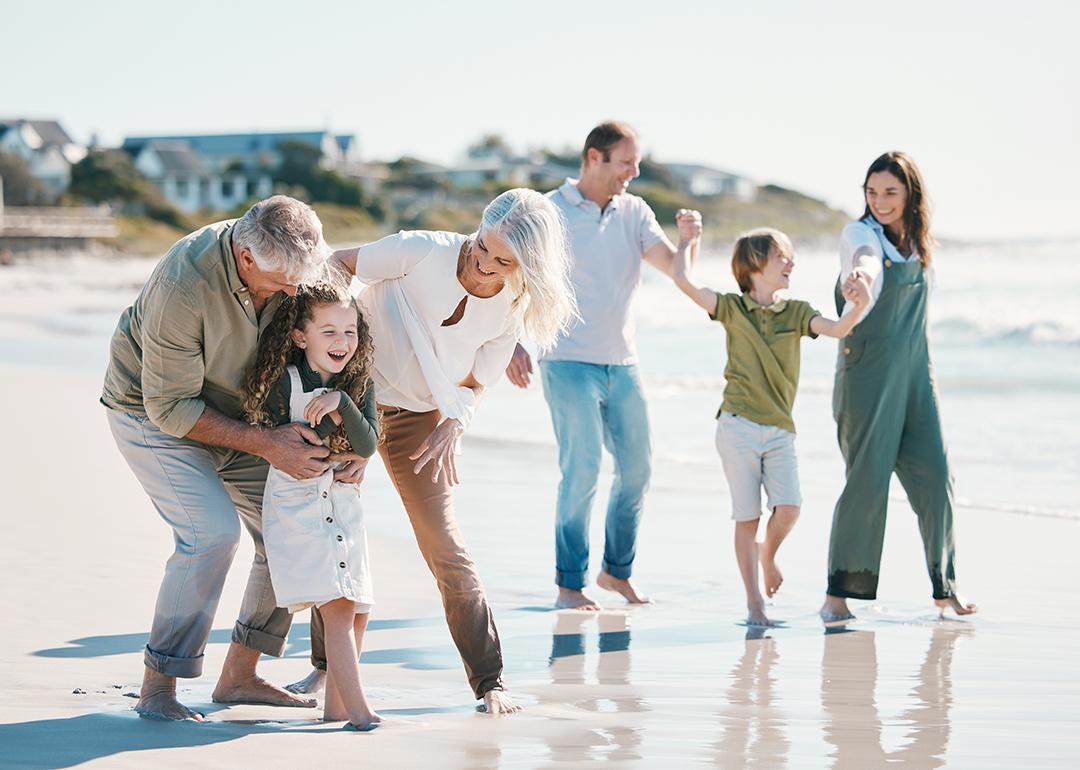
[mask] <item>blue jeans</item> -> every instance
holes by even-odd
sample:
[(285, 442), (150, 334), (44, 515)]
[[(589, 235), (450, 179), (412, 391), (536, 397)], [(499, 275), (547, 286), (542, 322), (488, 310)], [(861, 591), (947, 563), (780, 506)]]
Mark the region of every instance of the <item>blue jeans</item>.
[(570, 361), (540, 361), (545, 396), (550, 409), (559, 451), (561, 478), (558, 491), (556, 525), (556, 584), (563, 588), (580, 589), (586, 585), (589, 560), (589, 521), (601, 463), (602, 446), (607, 448), (614, 458), (615, 474), (606, 517), (603, 570), (615, 578), (629, 579), (635, 554), (638, 527), (651, 472), (651, 449), (647, 407), (636, 365), (602, 365)]

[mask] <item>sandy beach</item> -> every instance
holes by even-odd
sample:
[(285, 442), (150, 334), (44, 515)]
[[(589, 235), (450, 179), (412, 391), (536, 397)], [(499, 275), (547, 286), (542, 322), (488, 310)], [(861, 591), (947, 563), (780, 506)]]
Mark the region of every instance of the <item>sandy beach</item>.
[[(681, 308), (667, 326), (643, 324), (641, 338), (659, 450), (634, 574), (656, 603), (636, 610), (607, 594), (599, 616), (552, 611), (552, 518), (558, 467), (539, 383), (523, 394), (502, 383), (487, 396), (461, 456), (457, 514), (493, 603), (504, 647), (507, 680), (524, 713), (497, 719), (476, 713), (430, 577), (380, 463), (373, 462), (364, 485), (377, 600), (361, 663), (368, 696), (389, 722), (371, 734), (346, 733), (311, 710), (214, 705), (209, 697), (226, 650), (252, 552), (246, 535), (226, 585), (200, 679), (182, 682), (181, 699), (209, 716), (209, 724), (141, 721), (132, 710), (153, 603), (172, 538), (115, 449), (98, 402), (106, 341), (117, 313), (134, 294), (151, 263), (85, 261), (9, 268), (0, 278), (6, 304), (0, 315), (0, 380), (8, 417), (3, 459), (5, 536), (0, 541), (0, 767), (418, 767), (431, 768), (664, 767), (1006, 768), (1075, 766), (1080, 740), (1074, 727), (1080, 712), (1080, 595), (1075, 554), (1080, 542), (1073, 458), (1060, 465), (1009, 463), (1015, 474), (1005, 479), (986, 441), (1009, 443), (1021, 458), (1072, 451), (1076, 444), (994, 428), (994, 420), (1008, 420), (1009, 396), (969, 399), (945, 370), (942, 385), (960, 489), (958, 567), (962, 587), (982, 608), (974, 619), (940, 621), (931, 603), (914, 516), (897, 489), (891, 504), (878, 602), (852, 602), (858, 620), (843, 631), (824, 631), (818, 618), (830, 517), (843, 475), (828, 412), (827, 355), (806, 364), (807, 387), (797, 406), (804, 514), (780, 556), (786, 584), (768, 611), (787, 625), (765, 631), (738, 624), (746, 609), (731, 547), (730, 504), (716, 457), (708, 454), (715, 384), (681, 386), (651, 351), (682, 337), (669, 326), (701, 320)], [(284, 657), (262, 662), (261, 675), (283, 684), (308, 672), (308, 620), (297, 615)], [(1076, 394), (1051, 383), (1041, 404), (1017, 407), (1076, 430)], [(687, 366), (715, 378), (722, 350)], [(594, 563), (602, 541), (603, 493), (594, 514)], [(702, 414), (680, 423), (679, 410), (700, 400)], [(1062, 368), (1077, 367), (1075, 342), (1062, 357)]]

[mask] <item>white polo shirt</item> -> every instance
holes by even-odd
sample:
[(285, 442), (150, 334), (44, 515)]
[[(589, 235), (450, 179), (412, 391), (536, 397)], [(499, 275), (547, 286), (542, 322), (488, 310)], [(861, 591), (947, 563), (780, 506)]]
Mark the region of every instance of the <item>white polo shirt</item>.
[(575, 292), (581, 319), (574, 321), (566, 334), (558, 339), (554, 348), (542, 356), (542, 360), (564, 360), (609, 365), (633, 364), (637, 361), (631, 305), (641, 281), (642, 258), (649, 249), (666, 238), (650, 206), (641, 198), (627, 193), (614, 196), (602, 212), (595, 202), (584, 198), (577, 188), (577, 180), (568, 178), (562, 186), (547, 195), (566, 218), (573, 260), (570, 277)]

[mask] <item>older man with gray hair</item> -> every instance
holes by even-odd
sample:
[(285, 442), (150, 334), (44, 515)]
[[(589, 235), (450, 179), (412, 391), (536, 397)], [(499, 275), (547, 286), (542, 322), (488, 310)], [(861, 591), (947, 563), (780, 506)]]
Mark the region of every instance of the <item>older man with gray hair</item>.
[[(141, 716), (202, 721), (203, 716), (176, 700), (176, 677), (192, 678), (201, 675), (205, 648), (227, 572), (238, 546), (242, 522), (255, 542), (255, 557), (228, 654), (212, 698), (216, 701), (313, 707), (317, 705), (258, 678), (255, 669), (260, 653), (281, 655), (291, 619), (287, 610), (277, 607), (262, 543), (260, 507), (269, 463), (297, 478), (318, 477), (335, 459), (306, 425), (295, 424), (269, 429), (243, 423), (240, 392), (244, 374), (255, 358), (258, 340), (286, 294), (293, 295), (299, 283), (323, 273), (329, 253), (316, 212), (304, 203), (283, 195), (257, 202), (242, 218), (209, 225), (179, 240), (160, 261), (132, 306), (123, 312), (113, 337), (102, 399), (118, 448), (174, 535), (175, 550), (167, 563), (144, 656), (145, 674), (136, 710)], [(359, 481), (363, 467), (352, 462), (337, 473), (342, 481)]]

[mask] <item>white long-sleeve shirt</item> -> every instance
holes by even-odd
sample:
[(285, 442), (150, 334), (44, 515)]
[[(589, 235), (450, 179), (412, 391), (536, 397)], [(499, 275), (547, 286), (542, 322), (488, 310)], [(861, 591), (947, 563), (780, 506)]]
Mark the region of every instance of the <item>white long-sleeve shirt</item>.
[[(357, 297), (373, 337), (375, 362), (373, 376), (378, 403), (423, 413), (438, 408), (390, 293), (390, 281), (398, 280), (405, 297), (431, 339), (436, 358), (450, 381), (457, 384), (471, 373), (485, 387), (494, 384), (508, 365), (519, 335), (519, 325), (513, 314), (511, 292), (506, 288), (489, 299), (468, 294), (455, 274), (460, 250), (468, 237), (453, 232), (403, 231), (360, 247), (356, 262), (356, 277), (367, 285)], [(464, 296), (467, 300), (463, 317), (452, 326), (442, 326), (443, 321), (452, 316)]]
[[(859, 323), (869, 314), (880, 296), (884, 280), (884, 259), (899, 263), (912, 261), (920, 259), (918, 253), (913, 251), (909, 256), (903, 256), (885, 235), (883, 227), (872, 216), (865, 219), (851, 222), (844, 229), (841, 234), (839, 249), (840, 263), (840, 279), (842, 283), (855, 270), (861, 270), (870, 280), (870, 300), (860, 318)], [(934, 274), (932, 266), (927, 272), (927, 279), (932, 290), (934, 281)], [(849, 299), (844, 306), (842, 315), (845, 315), (855, 307)]]

